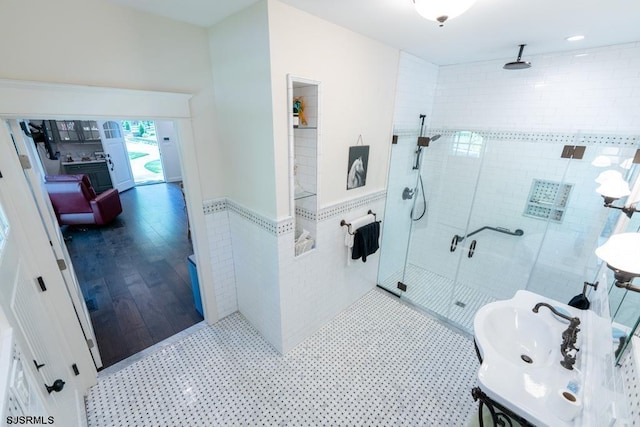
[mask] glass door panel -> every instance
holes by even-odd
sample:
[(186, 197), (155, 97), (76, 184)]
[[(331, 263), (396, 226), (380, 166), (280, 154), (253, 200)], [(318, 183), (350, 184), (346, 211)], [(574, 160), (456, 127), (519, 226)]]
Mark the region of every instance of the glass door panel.
[(423, 149), (423, 157), (416, 187), (416, 198), (411, 227), (411, 236), (407, 257), (406, 278), (407, 290), (403, 296), (412, 302), (432, 312), (442, 316), (448, 316), (453, 289), (460, 261), (468, 250), (469, 240), (463, 238), (467, 233), (471, 208), (473, 204), (478, 175), (481, 169), (484, 147), (480, 136), (470, 132), (463, 131), (447, 134)]
[(405, 282), (404, 276), (407, 250), (411, 228), (410, 216), (415, 202), (415, 197), (410, 197), (405, 188), (410, 191), (416, 186), (417, 170), (413, 170), (417, 132), (397, 132), (398, 136), (397, 143), (392, 145), (385, 210), (381, 242), (381, 254), (378, 275), (378, 285), (396, 294), (403, 292), (398, 287), (398, 282)]
[(593, 282), (597, 274), (600, 262), (593, 251), (607, 239), (621, 212), (603, 207), (603, 199), (595, 190), (599, 185), (595, 181), (599, 174), (606, 170), (615, 170), (621, 172), (631, 183), (637, 167), (631, 163), (637, 147), (633, 145), (617, 144), (613, 141), (606, 144), (587, 144), (583, 159), (572, 159), (568, 161), (562, 181), (562, 186), (572, 188), (561, 216), (549, 221), (547, 232), (538, 256), (535, 269), (532, 271), (527, 289), (568, 304), (572, 297), (582, 292), (584, 281)]

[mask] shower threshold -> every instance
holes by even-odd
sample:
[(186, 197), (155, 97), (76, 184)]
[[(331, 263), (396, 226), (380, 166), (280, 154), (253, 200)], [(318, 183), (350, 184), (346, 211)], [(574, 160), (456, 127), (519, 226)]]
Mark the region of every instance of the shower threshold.
[[(458, 282), (454, 292), (453, 299), (451, 291), (454, 285), (454, 281), (438, 274), (412, 264), (407, 264), (404, 281), (408, 286), (407, 292), (402, 292), (402, 298), (437, 315), (446, 321), (451, 323), (469, 333), (473, 333), (473, 321), (476, 311), (484, 305), (497, 300), (498, 299), (481, 291), (475, 287)], [(396, 291), (396, 284), (402, 280), (402, 269), (393, 274), (381, 283), (382, 287)]]

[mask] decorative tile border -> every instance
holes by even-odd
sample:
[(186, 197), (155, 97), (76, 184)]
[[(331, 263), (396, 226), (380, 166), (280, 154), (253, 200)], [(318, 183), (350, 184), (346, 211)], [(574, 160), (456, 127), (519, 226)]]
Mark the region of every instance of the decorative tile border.
[(277, 235), (278, 230), (278, 226), (277, 222), (271, 219), (265, 217), (231, 200), (227, 199), (227, 204), (228, 210), (232, 211), (241, 216), (245, 219), (264, 229), (273, 235)]
[(317, 221), (317, 212), (298, 206), (296, 206), (295, 209), (296, 216), (300, 216), (303, 218), (313, 221)]
[(505, 131), (494, 131), (467, 129), (428, 129), (426, 134), (430, 135), (439, 134), (445, 136), (451, 136), (462, 130), (471, 131), (491, 140), (512, 140), (525, 141), (534, 143), (539, 142), (576, 145), (587, 144), (622, 145), (638, 145), (640, 142), (640, 135), (626, 135), (581, 133), (547, 132)]
[(397, 135), (399, 137), (418, 137), (419, 135), (419, 127), (417, 128), (394, 128), (393, 131), (393, 135)]
[(280, 236), (286, 234), (293, 233), (295, 229), (295, 223), (293, 218), (292, 217), (288, 217), (288, 218), (278, 221), (277, 226), (277, 235)]
[(328, 206), (320, 209), (317, 216), (319, 221), (323, 221), (360, 207), (366, 206), (373, 202), (386, 198), (386, 190), (385, 190), (370, 194), (343, 202)]
[[(203, 210), (205, 215), (227, 211), (232, 211), (272, 234), (278, 236), (294, 232), (295, 227), (295, 219), (290, 217), (276, 221), (265, 217), (227, 198), (221, 198), (203, 202)], [(313, 221), (323, 221), (360, 207), (366, 206), (374, 202), (386, 198), (386, 191), (380, 191), (375, 193), (370, 194), (339, 203), (320, 209), (317, 213), (301, 207), (296, 207), (296, 214)]]
[[(491, 140), (512, 140), (534, 142), (541, 142), (576, 145), (587, 144), (626, 145), (638, 145), (640, 142), (640, 135), (622, 135), (598, 133), (542, 132), (512, 131), (496, 131), (472, 129), (430, 129), (425, 130), (424, 135), (434, 135), (439, 134), (443, 136), (451, 136), (460, 131), (471, 131)], [(415, 128), (394, 128), (393, 134), (402, 137), (419, 137), (419, 127)]]
[(227, 207), (227, 198), (219, 198), (221, 199), (216, 199), (205, 201), (204, 200), (203, 204), (204, 215), (220, 212), (226, 211)]

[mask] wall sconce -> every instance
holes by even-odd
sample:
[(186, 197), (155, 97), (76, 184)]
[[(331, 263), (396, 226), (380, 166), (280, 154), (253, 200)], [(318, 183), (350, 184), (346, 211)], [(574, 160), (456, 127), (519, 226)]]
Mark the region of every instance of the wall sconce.
[(460, 15), (469, 9), (474, 4), (476, 0), (413, 0), (414, 6), (417, 12), (426, 19), (439, 22), (439, 26), (443, 27), (445, 21), (452, 19)]
[(601, 185), (595, 190), (604, 198), (604, 207), (622, 210), (630, 219), (635, 212), (640, 212), (636, 208), (636, 203), (623, 207), (613, 205), (613, 202), (623, 197), (630, 195), (631, 193), (628, 183), (625, 181), (620, 172), (612, 170), (608, 170), (601, 173), (595, 181)]
[(636, 292), (640, 292), (640, 287), (632, 285), (631, 282), (634, 278), (640, 276), (640, 233), (620, 233), (612, 236), (601, 246), (596, 249), (595, 253), (614, 273), (616, 287), (622, 288)]

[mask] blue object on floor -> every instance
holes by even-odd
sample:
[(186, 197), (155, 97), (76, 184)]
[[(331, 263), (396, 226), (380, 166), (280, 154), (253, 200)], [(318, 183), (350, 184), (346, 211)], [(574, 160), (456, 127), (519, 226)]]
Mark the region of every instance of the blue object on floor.
[(612, 336), (615, 340), (619, 340), (622, 337), (626, 337), (627, 334), (622, 330), (616, 327), (612, 327)]
[(193, 255), (188, 256), (188, 267), (189, 273), (191, 280), (191, 284), (194, 300), (195, 307), (199, 314), (203, 316), (203, 311), (199, 284), (197, 271), (196, 264), (195, 255), (191, 254)]

